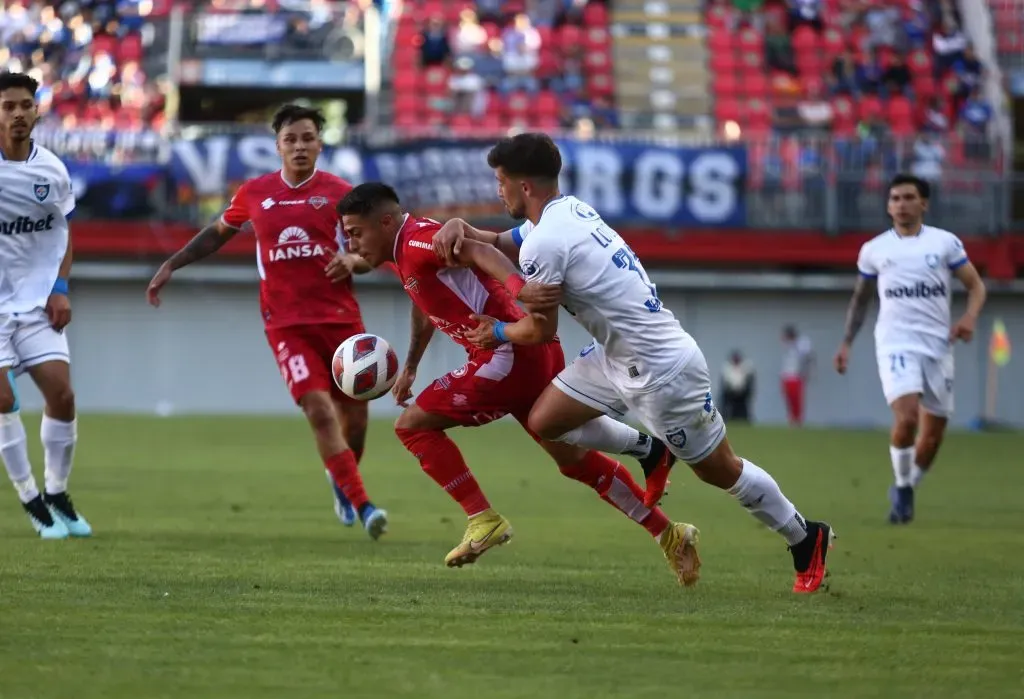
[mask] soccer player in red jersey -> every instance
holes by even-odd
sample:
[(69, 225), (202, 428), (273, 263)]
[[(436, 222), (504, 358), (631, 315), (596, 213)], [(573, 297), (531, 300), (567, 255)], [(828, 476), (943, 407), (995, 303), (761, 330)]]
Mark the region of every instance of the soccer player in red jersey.
[[(554, 376), (564, 367), (564, 356), (558, 340), (532, 346), (504, 344), (492, 349), (481, 349), (469, 343), (463, 335), (476, 324), (470, 317), (478, 313), (513, 321), (525, 315), (504, 285), (472, 267), (478, 254), (502, 257), (510, 275), (523, 282), (513, 265), (492, 247), (466, 240), (460, 254), (464, 267), (450, 268), (433, 251), (433, 237), (442, 224), (404, 213), (394, 190), (381, 182), (358, 185), (337, 205), (353, 248), (372, 268), (393, 262), (413, 304), (413, 332), (406, 364), (392, 391), (405, 409), (396, 423), (396, 433), (405, 446), (420, 462), (422, 469), (463, 508), (469, 520), (464, 538), (445, 558), (446, 565), (458, 567), (473, 562), (484, 552), (509, 540), (513, 532), (509, 521), (492, 508), (457, 447), (444, 432), (451, 427), (483, 425), (510, 414), (525, 427), (532, 405)], [(601, 453), (563, 443), (542, 441), (530, 433), (557, 463), (563, 475), (592, 487), (600, 497), (655, 536), (673, 570), (683, 585), (696, 581), (696, 550), (685, 542), (681, 524), (673, 524), (657, 506), (648, 509), (643, 502), (644, 493), (625, 467)], [(418, 364), (436, 327), (468, 351), (468, 364), (437, 379), (408, 406)]]
[(371, 269), (359, 257), (347, 252), (336, 204), (353, 189), (347, 181), (316, 169), (324, 120), (320, 111), (288, 104), (279, 110), (272, 121), (283, 169), (248, 181), (239, 188), (221, 219), (208, 226), (159, 267), (146, 292), (152, 305), (159, 306), (159, 294), (176, 270), (214, 253), (244, 227), (254, 230), (257, 246), (257, 265), (260, 276), (260, 305), (268, 341), (287, 386), (311, 424), (321, 456), (335, 486), (338, 514), (344, 524), (353, 524), (356, 512), (369, 535), (375, 540), (386, 530), (387, 514), (369, 501), (357, 465), (364, 448), (368, 414), (367, 404), (344, 396), (333, 382), (331, 363), (336, 348), (348, 337), (364, 332), (359, 306), (353, 294), (351, 275)]

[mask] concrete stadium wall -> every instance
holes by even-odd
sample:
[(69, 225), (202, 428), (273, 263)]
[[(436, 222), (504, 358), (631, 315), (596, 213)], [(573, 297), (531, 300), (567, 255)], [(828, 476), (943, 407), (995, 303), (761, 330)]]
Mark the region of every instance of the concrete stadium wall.
[[(82, 411), (149, 413), (291, 413), (295, 410), (266, 343), (257, 309), (257, 291), (254, 283), (175, 280), (167, 290), (160, 310), (149, 308), (143, 296), (148, 270), (137, 270), (122, 281), (78, 279), (73, 285), (74, 321), (68, 330), (78, 402)], [(729, 351), (739, 349), (756, 363), (759, 383), (754, 406), (755, 419), (762, 423), (782, 423), (786, 420), (777, 377), (781, 359), (780, 328), (792, 322), (811, 338), (819, 361), (806, 397), (809, 425), (883, 426), (890, 422), (876, 369), (871, 326), (865, 328), (855, 347), (851, 373), (841, 378), (831, 368), (831, 358), (841, 335), (850, 279), (838, 280), (831, 289), (765, 290), (671, 289), (671, 280), (652, 274), (663, 299), (700, 343), (716, 378)], [(1024, 305), (1017, 296), (992, 295), (974, 344), (957, 346), (957, 425), (968, 425), (980, 415), (984, 402), (987, 339), (993, 316), (1000, 315), (1006, 322), (1014, 345), (1024, 352)], [(403, 357), (407, 343), (409, 301), (396, 283), (381, 279), (360, 285), (359, 296), (368, 329), (389, 339)], [(1018, 358), (1000, 372), (997, 418), (1024, 427), (1024, 361)], [(438, 332), (419, 371), (417, 389), (463, 362), (463, 351)], [(570, 359), (587, 341), (587, 335), (566, 315), (559, 331)], [(42, 401), (26, 376), (18, 381), (25, 410), (39, 409)], [(396, 415), (397, 408), (387, 396), (371, 404), (373, 415)], [(954, 298), (954, 313), (963, 308), (963, 294)]]

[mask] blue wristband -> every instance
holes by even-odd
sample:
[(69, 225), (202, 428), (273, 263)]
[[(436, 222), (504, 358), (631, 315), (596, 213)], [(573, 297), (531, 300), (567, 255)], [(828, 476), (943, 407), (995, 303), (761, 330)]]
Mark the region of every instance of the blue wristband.
[(498, 321), (494, 324), (493, 331), (494, 337), (501, 342), (508, 342), (508, 338), (505, 334), (504, 329), (507, 323)]
[(68, 280), (65, 278), (58, 277), (55, 282), (51, 291), (52, 294), (60, 294), (67, 295), (69, 292), (69, 287)]

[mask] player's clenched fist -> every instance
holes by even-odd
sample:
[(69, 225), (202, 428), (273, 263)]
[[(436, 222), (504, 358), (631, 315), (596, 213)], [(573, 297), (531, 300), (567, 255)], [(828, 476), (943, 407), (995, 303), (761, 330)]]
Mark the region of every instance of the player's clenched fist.
[(149, 303), (155, 307), (159, 307), (160, 303), (159, 294), (163, 287), (170, 281), (172, 274), (172, 270), (169, 264), (164, 263), (159, 268), (149, 284), (147, 288), (147, 298)]
[(433, 242), (434, 252), (450, 266), (455, 266), (459, 264), (458, 259), (462, 247), (462, 243), (465, 238), (464, 232), (459, 222), (453, 219), (444, 224), (434, 235)]
[(407, 407), (408, 402), (413, 396), (412, 389), (416, 376), (416, 370), (406, 367), (397, 378), (391, 392), (399, 405), (403, 407)]
[(955, 325), (952, 329), (950, 335), (950, 341), (962, 340), (969, 343), (972, 340), (975, 330), (976, 319), (972, 316), (965, 314)]
[(470, 342), (475, 345), (485, 349), (495, 348), (502, 343), (495, 337), (494, 328), (497, 321), (493, 317), (473, 314), (469, 317), (478, 323), (476, 327), (464, 332), (465, 338)]
[(49, 295), (45, 308), (47, 316), (52, 327), (59, 332), (63, 330), (71, 321), (71, 311), (70, 302), (67, 296), (59, 293)]
[(333, 282), (338, 282), (352, 275), (355, 269), (357, 259), (347, 254), (342, 253), (336, 255), (327, 265), (325, 269), (326, 276)]

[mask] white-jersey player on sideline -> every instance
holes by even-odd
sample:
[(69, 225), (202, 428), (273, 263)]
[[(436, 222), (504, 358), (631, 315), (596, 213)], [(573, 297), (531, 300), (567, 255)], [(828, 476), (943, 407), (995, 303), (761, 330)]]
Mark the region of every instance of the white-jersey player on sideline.
[[(828, 523), (805, 521), (769, 474), (751, 462), (736, 455), (726, 439), (724, 422), (712, 402), (709, 370), (702, 351), (663, 304), (639, 260), (624, 241), (588, 204), (558, 191), (561, 158), (556, 144), (545, 134), (529, 133), (500, 141), (489, 153), (488, 163), (496, 172), (499, 196), (513, 218), (528, 220), (519, 228), (500, 234), (478, 231), (462, 221), (448, 222), (435, 239), (439, 252), (449, 257), (464, 235), (490, 243), (518, 262), (528, 284), (517, 276), (505, 283), (532, 312), (517, 323), (501, 323), (483, 316), (478, 327), (465, 335), (476, 344), (533, 344), (552, 340), (557, 330), (558, 308), (549, 302), (561, 293), (566, 308), (595, 339), (548, 387), (531, 410), (529, 427), (543, 438), (564, 441), (613, 452), (622, 441), (612, 431), (631, 428), (614, 420), (594, 420), (602, 414), (621, 419), (629, 410), (679, 458), (687, 462), (701, 480), (727, 491), (761, 522), (784, 537), (791, 550), (797, 574), (793, 592), (815, 592), (822, 584), (832, 531)], [(682, 535), (690, 541), (691, 583), (696, 581), (699, 562), (695, 549), (697, 530), (689, 525)]]
[[(30, 135), (38, 117), (36, 101), (37, 82), (25, 74), (0, 72), (0, 456), (32, 524), (43, 539), (91, 535), (89, 524), (76, 511), (66, 490), (77, 436), (74, 396), (71, 386), (68, 343), (63, 331), (72, 318), (67, 287), (72, 258), (68, 221), (75, 205), (69, 174), (63, 163), (50, 151), (33, 143)], [(29, 461), (26, 433), (19, 414), (13, 373), (28, 372), (46, 400), (40, 433), (44, 454), (45, 490), (40, 495)]]
[[(864, 321), (869, 303), (877, 285), (880, 308), (874, 332), (878, 367), (885, 398), (893, 413), (890, 452), (895, 481), (890, 491), (890, 523), (908, 524), (914, 517), (914, 491), (935, 459), (953, 408), (954, 361), (952, 343), (957, 339), (970, 341), (986, 297), (986, 288), (956, 234), (922, 223), (930, 197), (929, 183), (913, 176), (897, 175), (890, 184), (887, 210), (894, 226), (863, 245), (857, 260), (859, 275), (848, 310), (844, 338), (835, 359), (835, 367), (840, 374), (847, 370), (849, 350)], [(967, 310), (951, 329), (950, 308), (953, 276), (961, 281), (968, 291)]]

